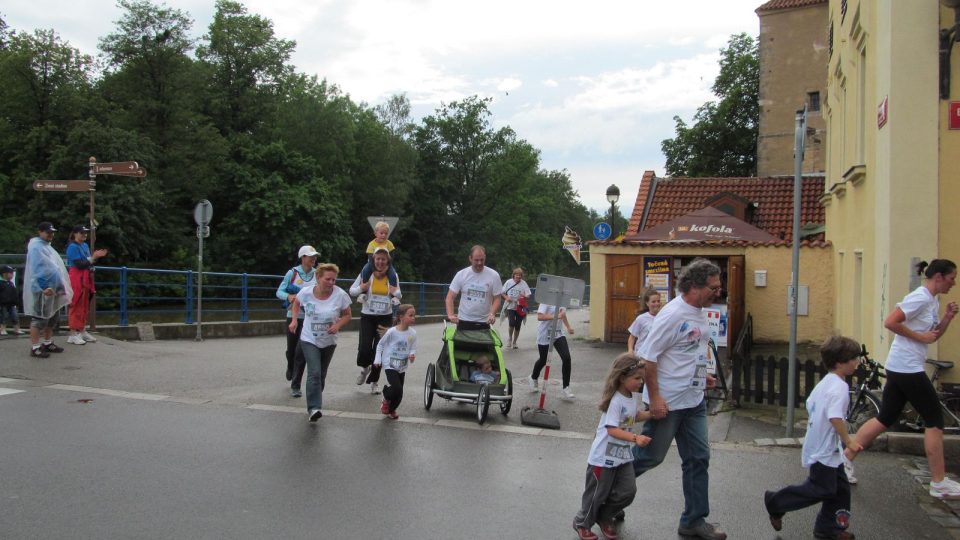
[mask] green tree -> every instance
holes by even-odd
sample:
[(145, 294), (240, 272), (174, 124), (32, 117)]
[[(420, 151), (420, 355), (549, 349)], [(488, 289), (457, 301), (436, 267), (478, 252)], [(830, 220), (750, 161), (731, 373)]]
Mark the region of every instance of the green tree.
[(212, 117), (225, 134), (247, 134), (257, 132), (267, 118), (272, 118), (276, 103), (283, 91), (280, 85), (292, 75), (294, 69), (287, 64), (296, 42), (275, 38), (272, 21), (256, 15), (250, 15), (242, 4), (231, 0), (217, 0), (214, 19), (205, 38), (207, 42), (197, 48), (197, 57), (208, 66), (212, 80), (210, 110)]
[(759, 116), (759, 55), (756, 40), (744, 33), (731, 36), (726, 48), (721, 49), (720, 72), (712, 88), (719, 100), (705, 103), (694, 115), (692, 126), (688, 126), (679, 116), (674, 116), (676, 137), (662, 141), (661, 148), (666, 158), (666, 174), (677, 176), (715, 176), (719, 177), (750, 176), (755, 174)]

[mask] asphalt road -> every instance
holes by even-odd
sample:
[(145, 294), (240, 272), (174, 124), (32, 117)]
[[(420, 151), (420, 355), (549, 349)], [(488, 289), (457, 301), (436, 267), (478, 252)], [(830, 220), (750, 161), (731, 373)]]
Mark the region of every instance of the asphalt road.
[[(283, 337), (141, 343), (109, 340), (77, 347), (45, 360), (30, 359), (26, 338), (0, 340), (0, 538), (481, 538), (575, 538), (570, 523), (579, 503), (586, 457), (599, 414), (595, 405), (607, 367), (622, 348), (572, 339), (574, 401), (556, 400), (558, 386), (551, 384), (547, 407), (558, 411), (561, 432), (526, 429), (519, 422), (519, 408), (535, 403), (536, 395), (518, 391), (512, 413), (505, 418), (493, 409), (483, 430), (472, 420), (473, 408), (436, 399), (430, 412), (423, 409), (421, 396), (426, 365), (437, 359), (441, 325), (421, 325), (418, 359), (410, 371), (399, 423), (384, 419), (377, 410), (380, 398), (355, 385), (356, 332), (342, 334), (324, 395), (325, 415), (317, 424), (307, 423), (304, 399), (291, 398), (284, 379)], [(806, 472), (799, 466), (799, 450), (720, 442), (714, 445), (711, 472), (712, 521), (718, 521), (735, 539), (809, 538), (815, 509), (790, 514), (780, 537), (769, 527), (761, 502), (762, 491), (801, 480)], [(854, 489), (852, 524), (860, 538), (952, 538), (920, 508), (931, 501), (906, 471), (910, 459), (893, 455), (868, 453), (857, 460), (861, 485)], [(638, 479), (639, 494), (621, 531), (624, 539), (674, 539), (682, 502), (678, 457), (672, 451), (663, 465)], [(520, 349), (506, 351), (507, 362), (520, 383), (536, 359), (533, 325), (523, 328)], [(755, 425), (722, 428), (712, 421), (711, 439), (722, 441), (734, 431), (775, 437), (781, 428)], [(586, 312), (572, 313), (577, 337), (586, 334)]]

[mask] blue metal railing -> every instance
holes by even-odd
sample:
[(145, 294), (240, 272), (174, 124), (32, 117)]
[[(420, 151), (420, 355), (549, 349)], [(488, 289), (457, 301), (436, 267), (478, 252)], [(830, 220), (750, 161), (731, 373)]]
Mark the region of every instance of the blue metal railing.
[[(96, 266), (97, 306), (96, 316), (99, 324), (115, 324), (126, 326), (136, 321), (196, 323), (197, 272), (190, 270), (171, 270), (122, 267)], [(282, 318), (286, 313), (275, 293), (284, 275), (211, 272), (203, 272), (203, 321), (248, 321)], [(419, 315), (445, 315), (444, 303), (449, 283), (400, 282), (405, 302), (415, 304)], [(23, 258), (21, 254), (19, 260), (4, 260), (18, 270), (17, 285), (21, 287)], [(337, 279), (337, 285), (346, 290), (352, 285), (353, 279)], [(584, 305), (589, 303), (589, 285), (585, 292)], [(360, 305), (354, 304), (354, 316), (359, 316)], [(531, 311), (536, 310), (536, 303), (532, 302)]]

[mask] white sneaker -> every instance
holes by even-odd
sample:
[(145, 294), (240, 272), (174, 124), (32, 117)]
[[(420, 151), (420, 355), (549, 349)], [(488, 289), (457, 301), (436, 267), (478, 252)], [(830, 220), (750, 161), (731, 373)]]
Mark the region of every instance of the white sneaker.
[(946, 477), (938, 486), (934, 483), (930, 484), (929, 494), (934, 497), (940, 499), (960, 499), (960, 484)]
[(321, 410), (317, 409), (313, 409), (308, 412), (309, 420), (311, 422), (315, 422), (321, 418), (322, 414)]
[(85, 342), (79, 334), (71, 334), (67, 339), (67, 343), (78, 345), (85, 345)]
[(367, 295), (365, 294), (360, 294), (357, 298), (357, 303), (359, 304), (363, 304), (365, 303), (367, 299)]
[(374, 395), (379, 394), (380, 392), (379, 388), (378, 383), (374, 382), (370, 384), (370, 393)]
[(538, 380), (533, 378), (529, 378), (528, 385), (531, 392), (536, 392), (539, 390), (538, 385)]
[(7, 336), (8, 334), (8, 332), (4, 329), (0, 329), (0, 336)]
[(94, 336), (90, 334), (86, 331), (82, 331), (84, 332), (81, 332), (80, 337), (86, 342), (96, 342), (97, 340)]
[(855, 475), (855, 469), (853, 463), (848, 461), (844, 456), (843, 461), (844, 470), (848, 480), (849, 484), (854, 485), (858, 484), (858, 480)]
[(571, 390), (570, 387), (564, 387), (561, 391), (562, 399), (567, 400), (572, 400), (576, 397), (575, 396)]
[(365, 380), (370, 372), (371, 368), (370, 366), (365, 367), (367, 368), (362, 368), (360, 373), (356, 380), (356, 385), (360, 385), (364, 384)]

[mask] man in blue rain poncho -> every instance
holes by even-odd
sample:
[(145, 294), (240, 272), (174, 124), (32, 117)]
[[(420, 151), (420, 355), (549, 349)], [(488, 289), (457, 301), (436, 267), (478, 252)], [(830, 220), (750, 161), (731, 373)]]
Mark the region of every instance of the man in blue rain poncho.
[(30, 357), (45, 358), (52, 353), (64, 352), (62, 348), (53, 343), (53, 331), (59, 321), (58, 313), (61, 308), (71, 302), (72, 291), (67, 270), (61, 257), (50, 244), (57, 229), (49, 222), (43, 222), (38, 225), (38, 234), (28, 243), (25, 269), (23, 298), (24, 312), (32, 318), (30, 326), (31, 348)]

